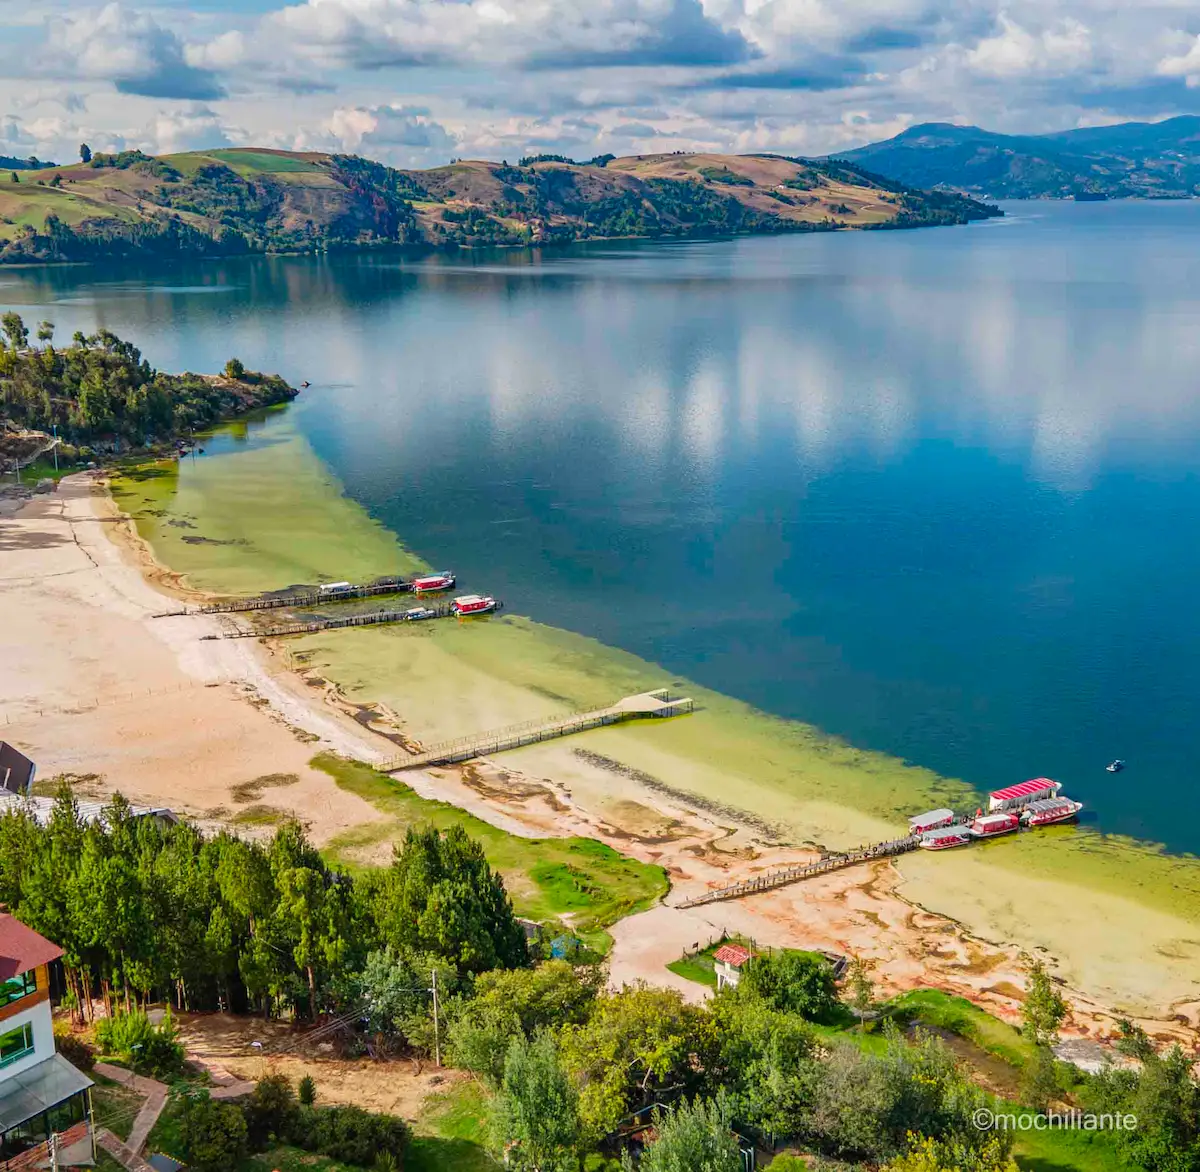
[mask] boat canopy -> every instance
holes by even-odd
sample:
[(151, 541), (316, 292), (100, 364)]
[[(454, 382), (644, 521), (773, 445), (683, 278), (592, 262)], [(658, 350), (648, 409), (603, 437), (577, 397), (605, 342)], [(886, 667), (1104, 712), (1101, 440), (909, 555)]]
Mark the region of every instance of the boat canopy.
[(954, 821), (955, 815), (952, 810), (943, 808), (915, 816), (910, 819), (910, 829), (916, 833), (943, 826)]
[(1031, 802), (1025, 808), (1026, 813), (1034, 815), (1045, 813), (1051, 813), (1069, 809), (1073, 810), (1078, 808), (1079, 804), (1070, 799), (1063, 797), (1054, 797)]
[(992, 792), (990, 796), (989, 810), (993, 812), (1019, 806), (1023, 806), (1034, 800), (1056, 796), (1061, 787), (1061, 783), (1045, 777), (1030, 780)]
[(922, 844), (928, 844), (965, 839), (965, 831), (960, 827), (947, 827), (930, 831), (922, 835)]

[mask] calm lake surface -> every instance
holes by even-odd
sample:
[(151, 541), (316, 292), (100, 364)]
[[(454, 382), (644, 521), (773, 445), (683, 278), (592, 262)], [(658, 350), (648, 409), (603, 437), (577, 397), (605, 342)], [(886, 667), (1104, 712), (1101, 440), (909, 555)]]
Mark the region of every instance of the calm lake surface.
[[(613, 245), (537, 255), (248, 260), (153, 271), (114, 268), (0, 271), (0, 304), (57, 323), (60, 335), (102, 324), (134, 340), (157, 366), (216, 370), (228, 356), (311, 383), (293, 417), (353, 496), (436, 566), (456, 569), (462, 586), (497, 594), (510, 610), (596, 637), (763, 708), (988, 788), (1044, 773), (1062, 780), (1099, 827), (1200, 850), (1200, 624), (1200, 203), (1026, 204), (1008, 205), (1008, 219), (964, 228), (688, 243)], [(1118, 755), (1130, 763), (1119, 777), (1103, 770)]]

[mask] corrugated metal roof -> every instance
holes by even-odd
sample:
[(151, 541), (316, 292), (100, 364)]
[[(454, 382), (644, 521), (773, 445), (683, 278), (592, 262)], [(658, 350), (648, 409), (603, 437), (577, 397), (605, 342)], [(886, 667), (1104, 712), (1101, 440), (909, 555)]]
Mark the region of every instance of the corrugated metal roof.
[(992, 801), (1007, 801), (1051, 789), (1057, 790), (1061, 784), (1045, 777), (1030, 780), (992, 792), (989, 796)]
[[(37, 796), (23, 797), (0, 789), (0, 815), (11, 809), (26, 809), (42, 827), (48, 824), (55, 804), (55, 799)], [(109, 804), (95, 801), (76, 800), (82, 822), (89, 824), (102, 819)], [(170, 808), (132, 805), (130, 809), (134, 817), (158, 817), (176, 823), (179, 819)]]

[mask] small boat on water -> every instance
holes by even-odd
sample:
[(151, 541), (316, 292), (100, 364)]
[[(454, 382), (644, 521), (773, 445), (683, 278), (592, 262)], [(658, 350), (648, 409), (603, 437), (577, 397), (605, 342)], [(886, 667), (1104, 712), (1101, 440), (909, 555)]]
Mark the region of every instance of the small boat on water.
[(418, 594), (438, 592), (453, 589), (456, 583), (455, 575), (449, 571), (442, 571), (437, 573), (417, 578), (412, 581), (412, 591)]
[(1125, 767), (1125, 762), (1120, 759), (1114, 759), (1106, 768), (1108, 772), (1113, 773), (1121, 772)]
[(979, 813), (966, 829), (973, 837), (981, 839), (993, 837), (1013, 832), (1019, 828), (1020, 822), (1020, 816), (1016, 813), (1006, 811), (997, 813), (983, 814)]
[(489, 613), (497, 608), (497, 601), (490, 596), (466, 595), (455, 599), (452, 604), (453, 611), (460, 616), (471, 616)]
[(966, 845), (970, 842), (970, 836), (967, 832), (966, 828), (950, 826), (930, 831), (922, 835), (919, 845), (922, 849), (931, 850), (944, 850)]
[(437, 611), (427, 607), (417, 607), (408, 609), (404, 615), (404, 621), (421, 621), (431, 619), (437, 617)]
[(1028, 827), (1037, 827), (1050, 825), (1075, 819), (1083, 803), (1064, 797), (1055, 797), (1030, 803), (1022, 812), (1021, 818)]

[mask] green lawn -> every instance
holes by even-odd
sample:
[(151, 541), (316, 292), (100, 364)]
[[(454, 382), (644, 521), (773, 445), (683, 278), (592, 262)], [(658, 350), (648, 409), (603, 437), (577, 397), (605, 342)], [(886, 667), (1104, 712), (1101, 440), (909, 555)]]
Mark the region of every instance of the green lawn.
[(446, 1093), (430, 1098), (414, 1126), (414, 1140), (406, 1156), (405, 1165), (409, 1172), (489, 1172), (499, 1167), (486, 1148), (487, 1099), (483, 1088), (476, 1082), (462, 1082)]
[(1033, 1055), (1033, 1045), (1022, 1037), (1018, 1030), (962, 998), (931, 989), (922, 989), (909, 992), (893, 999), (888, 1005), (903, 1016), (959, 1035), (985, 1051), (1020, 1069)]
[(93, 1113), (96, 1126), (105, 1127), (123, 1140), (128, 1138), (135, 1118), (145, 1100), (144, 1096), (93, 1071), (91, 1075), (95, 1084), (92, 1090)]
[(686, 979), (716, 989), (717, 979), (713, 959), (713, 954), (722, 942), (718, 941), (690, 957), (685, 956), (666, 965), (668, 970)]
[(606, 952), (608, 939), (604, 929), (624, 916), (648, 908), (669, 891), (669, 883), (664, 869), (636, 861), (595, 840), (580, 838), (527, 839), (507, 833), (447, 803), (422, 798), (404, 783), (362, 764), (322, 753), (311, 764), (332, 776), (340, 787), (360, 796), (388, 815), (390, 820), (353, 829), (333, 839), (324, 851), (338, 866), (354, 868), (356, 850), (402, 836), (408, 826), (431, 823), (442, 829), (458, 824), (482, 844), (490, 864), (501, 873), (518, 913), (538, 921), (570, 915), (573, 928), (590, 947)]

